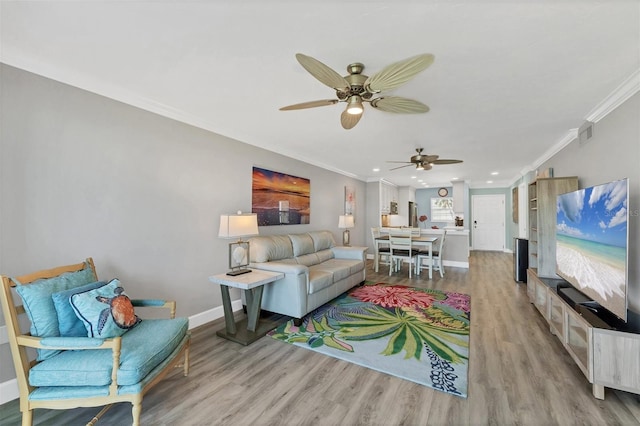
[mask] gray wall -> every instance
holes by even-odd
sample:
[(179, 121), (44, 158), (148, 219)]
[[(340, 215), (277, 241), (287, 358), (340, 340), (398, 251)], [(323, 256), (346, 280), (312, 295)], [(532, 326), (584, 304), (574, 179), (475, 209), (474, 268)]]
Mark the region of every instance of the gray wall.
[[(251, 172), (254, 165), (311, 179), (311, 225), (260, 227), (260, 234), (290, 233), (321, 229), (332, 230), (337, 242), (341, 242), (341, 231), (337, 227), (339, 215), (344, 213), (344, 186), (349, 185), (356, 189), (356, 228), (352, 230), (352, 245), (365, 245), (365, 183), (120, 103), (115, 101), (4, 65), (0, 69), (1, 92), (0, 189), (0, 271), (9, 276), (81, 261), (90, 256), (94, 258), (99, 276), (104, 279), (119, 277), (130, 296), (177, 299), (178, 316), (190, 316), (221, 306), (220, 288), (208, 281), (208, 275), (227, 271), (228, 241), (217, 238), (220, 213), (251, 212)], [(0, 345), (0, 366), (12, 365), (8, 345)], [(0, 383), (15, 376), (10, 368), (1, 368)]]
[(593, 126), (593, 137), (583, 144), (575, 140), (539, 167), (540, 171), (551, 166), (554, 170), (554, 176), (579, 176), (579, 187), (583, 188), (623, 178), (629, 178), (630, 191), (628, 200), (629, 218), (628, 226), (629, 232), (629, 308), (636, 312), (640, 313), (640, 191), (640, 92), (636, 94)]

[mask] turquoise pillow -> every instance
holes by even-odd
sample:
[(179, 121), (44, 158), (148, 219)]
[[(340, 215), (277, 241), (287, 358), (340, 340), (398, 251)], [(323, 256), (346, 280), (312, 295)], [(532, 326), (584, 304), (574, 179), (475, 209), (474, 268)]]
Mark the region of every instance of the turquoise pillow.
[[(31, 323), (30, 331), (33, 336), (44, 337), (55, 337), (60, 336), (57, 315), (51, 295), (58, 292), (96, 281), (97, 279), (88, 263), (86, 262), (83, 270), (63, 274), (52, 278), (39, 280), (27, 285), (22, 285), (16, 278), (12, 279), (17, 283), (16, 290), (22, 300), (25, 311)], [(42, 361), (60, 352), (56, 350), (47, 350), (37, 349), (38, 355), (37, 360)]]
[(70, 303), (70, 297), (74, 294), (83, 292), (101, 287), (108, 283), (105, 281), (97, 281), (78, 287), (65, 290), (51, 295), (57, 315), (58, 321), (59, 335), (65, 337), (82, 337), (88, 335), (83, 323), (76, 315)]
[(71, 295), (69, 300), (76, 315), (84, 324), (88, 337), (103, 338), (122, 336), (128, 329), (132, 328), (141, 321), (135, 314), (131, 301), (125, 293), (118, 279), (114, 279), (107, 284), (98, 288)]

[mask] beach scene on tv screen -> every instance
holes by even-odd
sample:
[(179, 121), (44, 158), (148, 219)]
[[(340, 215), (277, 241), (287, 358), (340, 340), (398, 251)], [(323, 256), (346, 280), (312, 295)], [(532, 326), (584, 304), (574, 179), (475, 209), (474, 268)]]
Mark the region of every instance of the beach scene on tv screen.
[(626, 280), (627, 236), (627, 183), (625, 179), (572, 192), (558, 196), (556, 246), (556, 255), (557, 273), (601, 305), (622, 318), (626, 318)]

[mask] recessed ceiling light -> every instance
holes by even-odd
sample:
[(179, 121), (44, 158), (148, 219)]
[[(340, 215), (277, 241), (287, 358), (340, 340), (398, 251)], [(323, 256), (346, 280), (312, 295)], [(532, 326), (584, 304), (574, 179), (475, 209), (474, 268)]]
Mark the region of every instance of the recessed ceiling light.
[(457, 180), (460, 178), (456, 177), (454, 177), (450, 180)]
[(499, 172), (495, 171), (490, 173), (492, 174), (490, 175), (494, 175), (494, 176), (499, 174)]
[(418, 182), (424, 182), (423, 179), (419, 179)]
[(488, 181), (485, 182), (489, 184), (493, 183), (493, 181), (492, 180), (488, 180)]
[(380, 170), (380, 168), (374, 168), (373, 171), (375, 172), (379, 172)]
[(411, 176), (411, 179), (415, 179), (418, 177), (416, 176)]

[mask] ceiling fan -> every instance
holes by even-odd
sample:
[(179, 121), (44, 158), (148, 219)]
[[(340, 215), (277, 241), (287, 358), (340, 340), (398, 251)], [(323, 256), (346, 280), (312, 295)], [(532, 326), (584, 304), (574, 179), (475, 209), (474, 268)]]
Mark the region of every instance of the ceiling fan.
[(348, 75), (343, 77), (328, 66), (309, 56), (298, 53), (295, 58), (309, 73), (322, 83), (336, 91), (337, 99), (316, 100), (282, 107), (282, 111), (294, 110), (333, 105), (340, 102), (344, 102), (348, 105), (341, 115), (341, 124), (344, 129), (351, 129), (358, 123), (364, 111), (363, 102), (368, 102), (372, 107), (383, 111), (397, 113), (425, 113), (429, 111), (429, 107), (418, 101), (402, 97), (392, 96), (380, 96), (380, 92), (390, 90), (400, 86), (431, 65), (434, 60), (433, 54), (422, 54), (391, 64), (372, 76), (363, 75), (364, 65), (360, 63), (353, 63), (347, 66)]
[(410, 157), (410, 161), (386, 161), (389, 163), (402, 163), (407, 165), (399, 166), (389, 170), (394, 170), (415, 165), (416, 170), (430, 170), (433, 165), (441, 165), (461, 163), (463, 162), (462, 160), (448, 159), (439, 159), (439, 155), (422, 155), (423, 148), (416, 148), (417, 154)]

